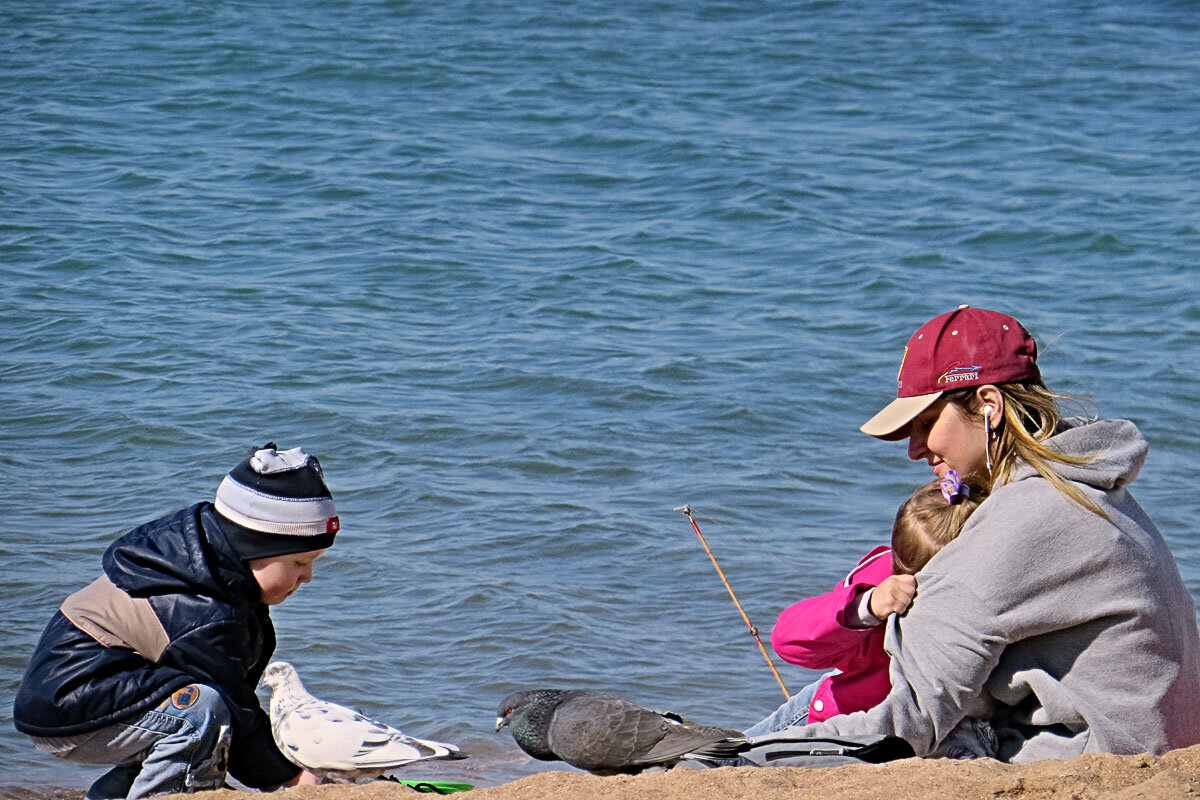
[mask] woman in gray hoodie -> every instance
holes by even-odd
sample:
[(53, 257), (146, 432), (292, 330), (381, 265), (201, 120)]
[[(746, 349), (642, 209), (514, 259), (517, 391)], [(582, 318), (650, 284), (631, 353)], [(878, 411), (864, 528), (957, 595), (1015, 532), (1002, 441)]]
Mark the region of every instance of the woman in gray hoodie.
[(1164, 539), (1127, 490), (1145, 460), (1148, 445), (1133, 423), (1122, 420), (1061, 419), (1055, 395), (1041, 382), (1035, 342), (1014, 318), (964, 306), (926, 322), (909, 340), (900, 364), (898, 398), (861, 427), (864, 432), (884, 440), (908, 439), (909, 457), (927, 461), (939, 479), (952, 468), (970, 484), (990, 486), (990, 494), (958, 535), (917, 574), (917, 596), (905, 616), (889, 618), (885, 647), (891, 658), (892, 690), (880, 706), (753, 740), (758, 745), (779, 737), (884, 734), (905, 738), (918, 755), (929, 755), (965, 717), (990, 719), (999, 737), (999, 759), (1021, 763), (1047, 758), (1067, 759), (1086, 752), (1156, 753), (1200, 743), (1200, 646), (1194, 605)]

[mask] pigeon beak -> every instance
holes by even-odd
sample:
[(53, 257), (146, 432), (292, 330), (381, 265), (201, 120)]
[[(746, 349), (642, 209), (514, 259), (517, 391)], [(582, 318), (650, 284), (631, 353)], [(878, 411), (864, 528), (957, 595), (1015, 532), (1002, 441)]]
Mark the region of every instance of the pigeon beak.
[(495, 731), (497, 733), (509, 723), (506, 717), (497, 717), (495, 727)]

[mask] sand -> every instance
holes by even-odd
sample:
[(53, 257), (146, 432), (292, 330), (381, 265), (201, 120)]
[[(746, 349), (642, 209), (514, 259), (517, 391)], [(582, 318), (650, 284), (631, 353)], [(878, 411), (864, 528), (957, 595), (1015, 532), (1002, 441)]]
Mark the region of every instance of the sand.
[[(598, 777), (574, 771), (542, 772), (507, 783), (456, 795), (474, 800), (592, 800), (599, 797), (608, 800), (820, 800), (1028, 800), (1050, 798), (1057, 800), (1160, 800), (1200, 796), (1200, 745), (1159, 756), (1085, 755), (1069, 761), (1045, 761), (1019, 767), (991, 761), (970, 762), (910, 759), (880, 765), (859, 765), (820, 769), (739, 767), (702, 770), (684, 769), (651, 772), (637, 776)], [(366, 784), (301, 787), (285, 791), (288, 800), (399, 800), (423, 796), (397, 783), (376, 782)], [(11, 800), (42, 800), (48, 793), (0, 786), (0, 798)], [(205, 800), (244, 800), (246, 793), (226, 790), (204, 794)], [(78, 800), (83, 792), (57, 792), (54, 800)]]

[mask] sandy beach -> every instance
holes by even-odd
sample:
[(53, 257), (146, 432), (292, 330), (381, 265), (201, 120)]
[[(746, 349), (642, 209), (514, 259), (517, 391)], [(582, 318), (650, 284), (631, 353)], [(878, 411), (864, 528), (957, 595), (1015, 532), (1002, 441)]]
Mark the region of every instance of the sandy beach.
[[(1200, 745), (1159, 756), (1084, 755), (1069, 761), (1046, 761), (1019, 766), (990, 761), (970, 762), (910, 759), (879, 765), (858, 765), (823, 769), (767, 768), (674, 769), (635, 776), (598, 777), (574, 771), (548, 771), (496, 786), (475, 789), (466, 794), (479, 800), (629, 800), (648, 798), (663, 800), (928, 800), (1064, 799), (1079, 800), (1162, 800), (1200, 795)], [(288, 790), (286, 795), (294, 800), (389, 800), (419, 795), (402, 784), (380, 781), (365, 784), (304, 787)], [(0, 787), (0, 800), (79, 800), (83, 791), (40, 791), (10, 785)], [(213, 800), (237, 800), (247, 793), (224, 790), (206, 795)]]

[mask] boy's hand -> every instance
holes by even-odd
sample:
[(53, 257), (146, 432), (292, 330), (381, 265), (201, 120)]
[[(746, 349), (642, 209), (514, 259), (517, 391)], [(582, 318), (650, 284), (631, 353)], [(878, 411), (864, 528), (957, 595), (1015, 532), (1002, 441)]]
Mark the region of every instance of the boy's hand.
[(902, 614), (909, 606), (915, 594), (916, 584), (915, 576), (910, 575), (894, 575), (887, 578), (876, 587), (871, 596), (869, 603), (869, 612), (879, 619), (885, 619), (892, 613)]
[(308, 771), (309, 770), (303, 770), (292, 779), (282, 784), (280, 788), (288, 788), (303, 785), (317, 785), (321, 783), (321, 778)]

